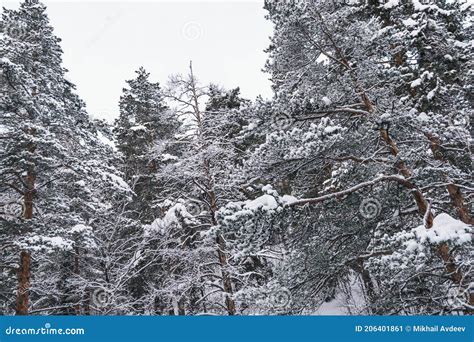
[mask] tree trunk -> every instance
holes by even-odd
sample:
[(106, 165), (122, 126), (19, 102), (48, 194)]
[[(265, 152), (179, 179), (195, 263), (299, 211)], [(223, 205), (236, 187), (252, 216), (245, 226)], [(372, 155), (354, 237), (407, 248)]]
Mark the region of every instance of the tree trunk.
[(221, 234), (219, 234), (216, 239), (218, 246), (218, 254), (219, 262), (221, 266), (222, 277), (223, 281), (223, 286), (226, 297), (225, 302), (227, 310), (229, 315), (233, 316), (236, 312), (235, 300), (231, 297), (233, 293), (232, 285), (229, 274), (226, 269), (227, 263), (227, 257), (225, 253), (225, 242)]
[(369, 272), (365, 269), (363, 260), (359, 260), (353, 265), (353, 269), (359, 274), (362, 281), (362, 285), (365, 292), (365, 296), (367, 301), (369, 305), (367, 305), (368, 309), (370, 315), (376, 314), (376, 311), (373, 305), (376, 295), (374, 285)]
[[(78, 247), (75, 247), (74, 262), (74, 264), (73, 273), (78, 276), (80, 275), (80, 268), (79, 264), (80, 254), (79, 256), (80, 251)], [(74, 310), (76, 315), (81, 315), (81, 303), (83, 299), (82, 298), (78, 298), (78, 303), (74, 306)]]
[[(29, 305), (29, 297), (31, 256), (29, 251), (24, 250), (20, 252), (20, 263), (18, 271), (18, 286), (16, 302), (16, 315), (28, 315)], [(26, 188), (23, 198), (23, 217), (25, 220), (29, 220), (33, 218), (33, 201), (35, 193), (35, 186), (36, 176), (34, 166), (34, 164), (30, 163), (25, 180)], [(36, 147), (34, 143), (29, 143), (27, 147), (29, 153), (35, 153)], [(29, 132), (32, 136), (35, 134), (35, 129), (30, 129)]]
[(452, 183), (447, 185), (447, 190), (450, 196), (452, 202), (456, 210), (458, 216), (464, 223), (474, 225), (474, 219), (470, 215), (468, 208), (465, 205), (464, 197), (459, 187)]
[[(221, 270), (222, 276), (223, 288), (226, 296), (225, 300), (225, 304), (227, 309), (228, 314), (232, 316), (236, 314), (236, 308), (234, 299), (232, 298), (233, 292), (232, 284), (229, 273), (226, 269), (227, 265), (228, 265), (227, 256), (225, 252), (226, 247), (225, 245), (225, 241), (222, 235), (218, 234), (216, 238), (218, 258)], [(209, 171), (210, 168), (209, 161), (206, 160), (204, 163), (205, 174), (208, 181), (208, 189), (212, 189), (208, 191), (209, 202), (210, 204), (211, 220), (213, 225), (217, 225), (217, 221), (215, 217), (215, 213), (217, 212), (217, 205), (216, 196), (214, 190), (214, 186), (212, 177)]]
[[(456, 284), (464, 288), (469, 288), (464, 282), (464, 276), (461, 271), (456, 265), (454, 258), (450, 255), (448, 243), (443, 243), (438, 246), (437, 251), (438, 254), (445, 264), (445, 268), (451, 280)], [(418, 208), (419, 213), (424, 219), (426, 228), (428, 229), (432, 228), (434, 216), (422, 192), (413, 183), (413, 188), (412, 193)], [(381, 137), (388, 146), (393, 156), (397, 157), (399, 151), (394, 141), (390, 137), (386, 129), (380, 129)], [(397, 168), (404, 177), (407, 178), (411, 177), (411, 172), (403, 161), (399, 161), (397, 164)], [(469, 306), (474, 306), (474, 294), (471, 293), (468, 299)]]
[[(464, 288), (469, 288), (464, 282), (464, 276), (461, 271), (456, 265), (454, 260), (449, 251), (449, 246), (445, 243), (438, 245), (437, 252), (445, 264), (445, 268), (449, 276), (454, 283)], [(410, 185), (411, 191), (417, 205), (419, 214), (424, 218), (426, 229), (432, 228), (434, 218), (431, 210), (423, 194), (415, 184), (407, 181)], [(458, 204), (457, 208), (459, 213), (465, 218), (469, 220), (468, 212), (463, 205), (463, 199), (458, 188), (453, 183), (452, 186), (448, 186), (448, 190), (455, 205)], [(380, 133), (381, 138), (387, 145), (391, 153), (394, 157), (398, 157), (399, 150), (395, 143), (391, 138), (387, 129), (381, 128)], [(401, 160), (395, 165), (399, 172), (407, 179), (411, 176), (411, 172), (403, 160)], [(366, 107), (366, 109), (369, 113), (373, 113), (374, 107), (363, 89), (361, 98)], [(433, 137), (428, 136), (432, 143), (432, 147), (435, 157), (440, 155), (439, 146), (439, 141), (433, 139)], [(468, 300), (469, 306), (474, 306), (474, 294), (470, 292)]]
[(19, 283), (18, 288), (16, 303), (16, 315), (28, 315), (29, 303), (29, 296), (30, 274), (30, 270), (31, 256), (28, 251), (21, 251), (20, 256), (20, 264), (18, 272), (18, 279)]
[[(474, 220), (471, 216), (468, 208), (466, 207), (464, 197), (459, 187), (454, 184), (445, 176), (446, 180), (449, 184), (447, 186), (447, 190), (450, 197), (452, 203), (456, 210), (458, 216), (460, 220), (467, 224), (474, 224)], [(431, 134), (426, 133), (425, 135), (431, 143), (430, 145), (434, 158), (445, 163), (449, 163), (450, 162), (446, 159), (441, 150), (441, 144), (440, 139)]]

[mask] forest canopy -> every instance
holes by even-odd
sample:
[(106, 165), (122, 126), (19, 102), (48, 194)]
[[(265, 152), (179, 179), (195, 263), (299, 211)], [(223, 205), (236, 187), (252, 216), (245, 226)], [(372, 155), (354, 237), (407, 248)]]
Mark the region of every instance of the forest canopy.
[(143, 66), (128, 80), (118, 101), (119, 115), (113, 124), (91, 118), (73, 83), (66, 78), (60, 43), (48, 19), (46, 6), (37, 0), (24, 0), (17, 9), (3, 9), (0, 30), (0, 315), (288, 315), (321, 314), (411, 315), (472, 314), (474, 309), (473, 185), (472, 180), (473, 50), (472, 7), (464, 1), (433, 0), (347, 1), (265, 1), (266, 17), (275, 26), (264, 69), (271, 79), (274, 95), (270, 100), (242, 98), (239, 88), (226, 89), (218, 84), (202, 84), (190, 63), (186, 74), (172, 74), (159, 84)]

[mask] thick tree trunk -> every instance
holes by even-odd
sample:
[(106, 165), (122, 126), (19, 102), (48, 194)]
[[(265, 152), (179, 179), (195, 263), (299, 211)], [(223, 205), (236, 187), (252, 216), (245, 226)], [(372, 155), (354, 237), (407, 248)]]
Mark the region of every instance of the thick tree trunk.
[[(438, 245), (437, 252), (445, 264), (445, 268), (449, 276), (454, 283), (464, 288), (469, 288), (465, 283), (464, 276), (461, 271), (456, 265), (454, 258), (450, 255), (449, 246), (445, 243)], [(417, 205), (419, 214), (424, 218), (426, 229), (432, 228), (434, 217), (427, 201), (419, 188), (414, 184), (407, 180), (407, 182), (412, 190), (411, 192)], [(470, 221), (468, 216), (468, 212), (463, 205), (463, 199), (458, 188), (453, 183), (448, 188), (453, 202), (461, 215), (466, 219)], [(391, 138), (387, 129), (381, 128), (380, 133), (381, 138), (387, 145), (391, 153), (394, 157), (398, 157), (399, 150), (396, 144)], [(403, 160), (401, 160), (395, 165), (399, 172), (407, 179), (411, 177), (411, 172)], [(374, 110), (373, 105), (364, 91), (362, 91), (361, 98), (366, 107), (366, 110), (371, 114)], [(435, 157), (440, 155), (439, 146), (439, 142), (431, 136), (432, 147)], [(469, 306), (474, 306), (474, 294), (470, 292), (468, 300)]]
[(20, 256), (20, 264), (18, 272), (18, 281), (19, 283), (17, 292), (16, 307), (16, 315), (28, 315), (29, 303), (29, 296), (30, 274), (30, 270), (31, 256), (28, 251), (21, 251)]
[[(20, 263), (18, 271), (18, 286), (16, 302), (16, 315), (28, 315), (29, 305), (30, 272), (31, 262), (31, 255), (29, 251), (24, 250), (20, 252)], [(36, 176), (34, 166), (31, 162), (28, 168), (25, 181), (26, 187), (23, 198), (23, 219), (28, 220), (33, 218), (33, 202), (35, 191), (35, 186)], [(27, 148), (30, 153), (35, 153), (36, 147), (34, 143), (30, 143)], [(31, 135), (35, 135), (35, 129), (30, 129), (29, 132)]]
[(447, 185), (447, 190), (450, 196), (452, 202), (456, 210), (458, 216), (464, 223), (474, 225), (474, 219), (470, 216), (469, 209), (465, 205), (464, 197), (459, 187), (452, 183)]
[[(443, 261), (448, 275), (453, 282), (454, 283), (464, 288), (468, 288), (468, 284), (465, 284), (464, 276), (459, 268), (456, 266), (454, 258), (450, 255), (449, 246), (445, 243), (443, 243), (438, 246), (437, 251), (438, 254)], [(424, 219), (426, 228), (428, 229), (432, 228), (434, 217), (422, 192), (413, 183), (413, 188), (412, 193), (418, 208), (419, 213)], [(380, 129), (381, 137), (388, 146), (393, 156), (398, 157), (398, 149), (394, 141), (390, 137), (387, 130)], [(409, 178), (411, 176), (411, 172), (403, 161), (399, 161), (397, 167), (400, 172), (405, 178)], [(474, 306), (474, 294), (470, 293), (468, 300), (469, 306)], [(372, 112), (372, 108), (367, 108), (371, 110)]]
[[(417, 206), (419, 214), (423, 217), (427, 216), (427, 222), (433, 223), (433, 216), (431, 211), (427, 212), (428, 207), (427, 202), (422, 193), (415, 185), (410, 182), (412, 191), (411, 191)], [(395, 157), (397, 157), (399, 153), (399, 149), (389, 135), (388, 130), (384, 129), (380, 129), (380, 135), (382, 139), (388, 146), (391, 154)], [(396, 167), (401, 174), (407, 179), (411, 177), (411, 172), (403, 160), (397, 161)]]
[[(445, 176), (448, 183), (447, 188), (448, 193), (451, 199), (451, 201), (455, 209), (460, 220), (467, 224), (474, 224), (474, 220), (471, 216), (468, 208), (466, 207), (464, 197), (462, 193), (460, 188), (456, 185), (450, 182), (447, 176)], [(430, 145), (434, 158), (445, 163), (450, 163), (445, 157), (441, 149), (441, 142), (438, 138), (431, 134), (425, 134), (431, 144)]]

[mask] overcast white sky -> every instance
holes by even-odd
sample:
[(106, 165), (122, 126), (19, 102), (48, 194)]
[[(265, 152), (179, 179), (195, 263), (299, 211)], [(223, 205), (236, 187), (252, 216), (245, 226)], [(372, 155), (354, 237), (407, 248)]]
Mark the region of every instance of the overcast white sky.
[[(228, 88), (240, 86), (243, 96), (253, 99), (259, 94), (270, 98), (271, 92), (268, 75), (261, 72), (267, 56), (263, 51), (269, 44), (272, 26), (264, 17), (263, 1), (191, 1), (116, 1), (106, 0), (86, 1), (42, 0), (48, 7), (47, 12), (56, 33), (62, 40), (64, 66), (69, 70), (68, 78), (77, 85), (78, 94), (86, 101), (88, 111), (92, 116), (113, 120), (118, 114), (118, 100), (126, 79), (132, 78), (137, 67), (144, 66), (151, 74), (151, 79), (164, 84), (171, 73), (185, 73), (191, 59), (196, 74), (203, 83), (218, 83)], [(19, 1), (0, 0), (0, 5), (9, 8), (17, 8)]]

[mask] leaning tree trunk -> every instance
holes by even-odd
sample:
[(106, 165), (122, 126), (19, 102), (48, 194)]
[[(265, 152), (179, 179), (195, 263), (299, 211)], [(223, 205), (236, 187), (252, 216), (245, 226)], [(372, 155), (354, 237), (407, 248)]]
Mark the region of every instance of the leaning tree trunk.
[[(448, 244), (445, 242), (438, 246), (437, 253), (443, 262), (448, 276), (454, 284), (467, 289), (469, 286), (465, 282), (464, 275), (461, 270), (457, 265), (450, 251)], [(434, 219), (432, 211), (429, 207), (428, 202), (421, 191), (419, 190), (417, 186), (409, 181), (413, 185), (412, 194), (417, 205), (420, 216), (424, 217), (425, 227), (428, 229), (432, 228)], [(391, 138), (388, 133), (388, 130), (384, 129), (380, 129), (381, 138), (388, 146), (392, 155), (398, 157), (399, 152), (395, 142)], [(402, 159), (400, 160), (396, 166), (402, 175), (407, 179), (411, 176), (411, 172)], [(468, 302), (470, 306), (474, 306), (474, 293), (470, 293), (468, 297)], [(372, 112), (372, 108), (370, 106), (367, 111)], [(450, 188), (448, 185), (448, 193)]]
[[(465, 203), (465, 199), (460, 188), (449, 180), (447, 175), (445, 175), (446, 182), (448, 183), (447, 187), (447, 191), (451, 199), (453, 205), (460, 220), (467, 224), (474, 225), (474, 220), (471, 216), (468, 208)], [(442, 151), (440, 139), (433, 135), (428, 133), (424, 134), (430, 142), (432, 152), (435, 159), (444, 163), (449, 163)]]
[[(428, 202), (422, 192), (415, 184), (408, 180), (412, 176), (412, 172), (403, 160), (399, 160), (395, 166), (398, 171), (406, 178), (417, 206), (419, 214), (424, 218), (426, 228), (429, 229), (433, 227), (433, 213), (429, 207)], [(437, 247), (437, 253), (443, 261), (448, 275), (453, 283), (463, 288), (469, 287), (465, 282), (464, 274), (456, 264), (454, 259), (450, 252), (449, 247), (447, 243), (443, 243)], [(367, 112), (373, 114), (375, 108), (366, 91), (359, 83), (353, 74), (353, 70), (341, 50), (335, 46), (338, 56), (343, 64), (351, 74), (355, 84), (355, 88), (360, 95), (363, 104)], [(453, 183), (448, 186), (448, 191), (457, 210), (460, 217), (464, 218), (466, 223), (471, 223), (472, 221), (467, 211), (464, 206), (460, 191)], [(380, 128), (380, 136), (387, 146), (392, 156), (399, 158), (399, 150), (396, 143), (389, 134), (388, 129)], [(469, 306), (474, 306), (474, 293), (470, 293), (468, 300)], [(435, 151), (439, 150), (439, 143), (431, 141), (432, 145), (435, 149)]]

